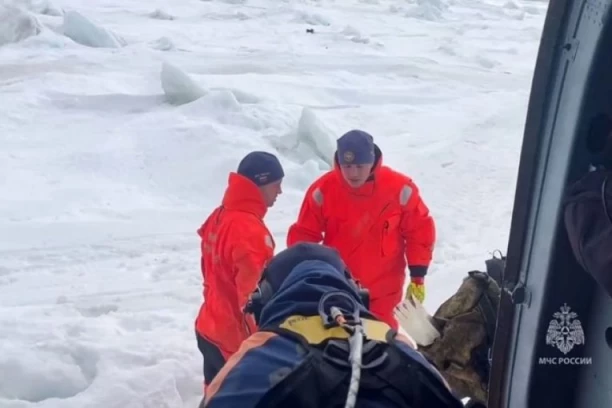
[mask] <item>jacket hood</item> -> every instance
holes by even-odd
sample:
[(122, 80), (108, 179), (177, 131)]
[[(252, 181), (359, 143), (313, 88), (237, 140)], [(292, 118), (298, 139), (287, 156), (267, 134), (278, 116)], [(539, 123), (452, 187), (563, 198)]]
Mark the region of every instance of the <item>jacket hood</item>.
[(230, 210), (249, 212), (257, 216), (258, 218), (263, 219), (267, 211), (267, 207), (262, 194), (258, 187), (249, 179), (237, 173), (231, 172), (228, 178), (228, 184), (222, 201), (222, 205), (225, 209)]
[(379, 145), (374, 144), (375, 158), (374, 164), (370, 175), (365, 184), (358, 188), (351, 187), (346, 181), (342, 174), (338, 159), (338, 154), (337, 149), (334, 153), (333, 170), (340, 181), (342, 186), (350, 190), (351, 193), (357, 195), (369, 195), (373, 193), (377, 176), (382, 166), (383, 158), (382, 152), (378, 146)]
[(290, 316), (295, 315), (313, 316), (319, 314), (319, 301), (327, 293), (338, 291), (343, 291), (357, 302), (360, 316), (364, 318), (373, 318), (372, 314), (366, 309), (357, 292), (350, 284), (343, 271), (338, 270), (330, 264), (319, 260), (303, 261), (293, 268), (278, 290), (264, 307), (261, 313), (259, 326), (262, 327), (279, 324)]

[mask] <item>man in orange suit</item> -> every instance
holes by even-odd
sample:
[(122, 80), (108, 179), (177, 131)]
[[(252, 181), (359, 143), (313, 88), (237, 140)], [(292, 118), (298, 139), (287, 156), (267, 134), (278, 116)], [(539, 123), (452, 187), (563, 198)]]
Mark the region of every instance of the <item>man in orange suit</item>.
[(195, 323), (197, 343), (204, 359), (204, 389), (210, 383), (231, 355), (237, 351), (240, 345), (257, 328), (252, 316), (245, 316), (243, 310), (250, 295), (255, 289), (267, 262), (274, 256), (275, 243), (263, 220), (268, 208), (273, 206), (280, 191), (284, 172), (278, 158), (270, 153), (257, 151), (244, 156), (236, 172), (230, 173), (227, 187), (221, 205), (215, 209), (198, 231), (201, 241), (201, 269), (203, 280), (203, 302)]
[[(422, 302), (425, 296), (425, 277), (431, 261), (436, 236), (434, 221), (416, 185), (411, 178), (382, 164), (382, 152), (374, 142), (372, 135), (360, 130), (351, 130), (337, 140), (337, 148), (334, 159), (334, 169), (323, 175), (312, 184), (307, 191), (296, 222), (289, 228), (287, 240), (288, 247), (300, 242), (321, 242), (338, 250), (354, 278), (370, 291), (371, 311), (397, 330), (398, 324), (394, 316), (394, 309), (404, 298), (413, 295)], [(407, 292), (403, 294), (403, 287), (406, 277), (406, 265), (410, 272), (410, 282)]]

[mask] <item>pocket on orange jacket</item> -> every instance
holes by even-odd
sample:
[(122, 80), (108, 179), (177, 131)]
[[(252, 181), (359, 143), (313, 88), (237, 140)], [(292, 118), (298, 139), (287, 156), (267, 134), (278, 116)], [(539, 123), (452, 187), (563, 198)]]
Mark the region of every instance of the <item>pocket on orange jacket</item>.
[(397, 215), (386, 218), (383, 222), (382, 229), (381, 250), (383, 257), (391, 257), (395, 256), (401, 252), (401, 235), (399, 230), (400, 220), (401, 216)]

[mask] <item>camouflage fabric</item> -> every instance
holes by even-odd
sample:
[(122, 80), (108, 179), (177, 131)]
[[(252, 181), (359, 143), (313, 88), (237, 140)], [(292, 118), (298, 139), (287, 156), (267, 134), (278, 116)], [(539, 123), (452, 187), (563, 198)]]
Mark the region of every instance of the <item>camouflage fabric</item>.
[[(488, 397), (489, 351), (492, 345), (500, 294), (500, 288), (497, 282), (486, 272), (472, 271), (468, 274), (455, 294), (443, 303), (434, 314), (433, 319), (434, 324), (441, 334), (431, 345), (418, 347), (424, 356), (437, 366), (443, 376), (459, 397), (464, 398), (468, 397), (485, 405)], [(499, 262), (504, 263), (501, 258)]]

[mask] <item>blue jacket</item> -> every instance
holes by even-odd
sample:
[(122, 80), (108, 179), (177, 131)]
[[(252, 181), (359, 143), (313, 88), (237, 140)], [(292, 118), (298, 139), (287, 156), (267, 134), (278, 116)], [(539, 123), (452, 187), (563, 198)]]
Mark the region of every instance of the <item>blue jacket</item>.
[[(260, 400), (287, 371), (296, 367), (304, 360), (304, 354), (297, 345), (298, 340), (288, 336), (282, 336), (272, 332), (258, 331), (243, 342), (238, 352), (231, 357), (209, 387), (205, 408), (254, 408)], [(266, 327), (277, 326), (290, 316), (317, 316), (319, 301), (323, 294), (333, 291), (342, 290), (354, 298), (360, 306), (360, 317), (375, 320), (374, 316), (365, 308), (356, 291), (349, 283), (343, 273), (327, 263), (320, 261), (304, 261), (296, 266), (289, 274), (276, 293), (262, 311), (259, 328), (264, 331)], [(425, 360), (423, 356), (408, 345), (400, 342), (399, 348), (415, 361), (423, 365), (443, 381), (437, 371)], [(384, 401), (364, 401), (361, 397), (357, 406), (363, 408), (385, 408), (392, 405), (386, 405)], [(409, 388), (412, 379), (407, 378), (406, 383)]]

